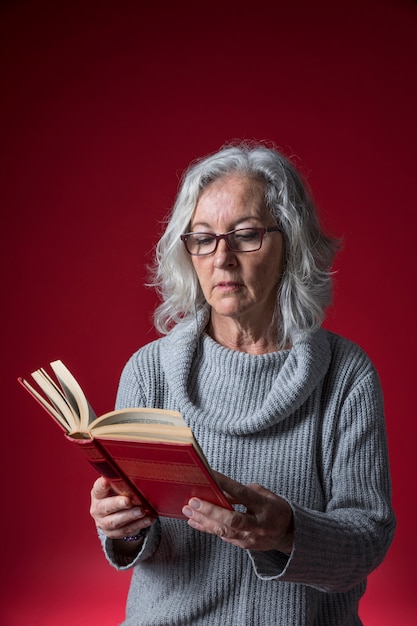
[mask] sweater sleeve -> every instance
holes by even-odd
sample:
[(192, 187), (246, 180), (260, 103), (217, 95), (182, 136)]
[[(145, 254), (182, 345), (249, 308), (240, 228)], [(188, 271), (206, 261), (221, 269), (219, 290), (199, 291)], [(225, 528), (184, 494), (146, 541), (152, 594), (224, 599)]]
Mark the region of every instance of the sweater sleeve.
[(128, 562), (122, 562), (119, 557), (115, 549), (115, 542), (107, 537), (102, 531), (98, 531), (99, 538), (105, 555), (109, 563), (117, 570), (127, 570), (132, 568), (139, 563), (149, 558), (159, 546), (161, 530), (159, 518), (153, 524), (150, 528), (137, 554)]
[(251, 552), (250, 556), (257, 575), (260, 579), (302, 583), (327, 592), (343, 592), (363, 581), (369, 573), (381, 563), (393, 538), (395, 526), (395, 519), (391, 506), (391, 489), (382, 396), (377, 374), (373, 371), (356, 384), (343, 403), (339, 418), (324, 436), (323, 473), (327, 504), (324, 511), (310, 509), (291, 503), (294, 516), (294, 546), (289, 558), (277, 552)]

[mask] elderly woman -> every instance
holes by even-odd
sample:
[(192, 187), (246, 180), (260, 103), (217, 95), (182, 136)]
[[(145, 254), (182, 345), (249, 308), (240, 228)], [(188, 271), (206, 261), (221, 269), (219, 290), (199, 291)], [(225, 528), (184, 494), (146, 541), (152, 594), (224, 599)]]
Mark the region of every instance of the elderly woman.
[(381, 389), (375, 369), (360, 348), (349, 341), (321, 328), (325, 308), (331, 300), (331, 266), (337, 244), (321, 230), (310, 194), (292, 164), (276, 151), (261, 145), (243, 144), (224, 148), (192, 165), (184, 176), (168, 225), (157, 247), (153, 283), (163, 299), (155, 314), (155, 327), (165, 336), (143, 347), (131, 357), (122, 374), (116, 407), (148, 406), (179, 410), (189, 424), (235, 508), (231, 511), (193, 497), (182, 509), (188, 521), (150, 517), (145, 510), (114, 494), (103, 477), (93, 485), (91, 510), (108, 559), (118, 569), (133, 568), (125, 625), (358, 626), (358, 603), (365, 589), (367, 575), (381, 563), (392, 540), (395, 523), (390, 500), (390, 481)]

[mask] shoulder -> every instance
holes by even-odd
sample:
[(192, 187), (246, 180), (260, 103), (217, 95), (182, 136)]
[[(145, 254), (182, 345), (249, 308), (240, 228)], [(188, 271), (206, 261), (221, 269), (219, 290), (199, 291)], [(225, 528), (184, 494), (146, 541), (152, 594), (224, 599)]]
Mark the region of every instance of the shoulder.
[(165, 406), (165, 401), (170, 389), (178, 387), (178, 377), (183, 373), (187, 373), (195, 342), (195, 335), (187, 329), (185, 324), (181, 323), (172, 329), (169, 334), (146, 344), (133, 353), (125, 365), (120, 378), (117, 397), (117, 404), (118, 408), (126, 406)]
[(326, 336), (329, 343), (331, 356), (330, 364), (328, 372), (328, 379), (333, 387), (337, 387), (353, 391), (356, 387), (360, 388), (367, 387), (371, 393), (379, 392), (380, 386), (379, 375), (373, 363), (367, 353), (356, 343), (351, 340), (330, 331), (325, 330)]
[(135, 406), (153, 406), (150, 396), (156, 384), (161, 382), (161, 370), (159, 353), (161, 340), (158, 339), (143, 346), (132, 354), (124, 366), (120, 377), (116, 400), (116, 408), (121, 408)]
[(342, 336), (327, 330), (324, 330), (329, 344), (333, 362), (340, 362), (361, 368), (370, 369), (374, 369), (374, 367), (371, 360), (363, 348), (353, 341)]
[(134, 363), (139, 362), (144, 359), (149, 355), (153, 356), (159, 352), (161, 343), (164, 339), (164, 337), (154, 340), (138, 348), (130, 357), (127, 363)]
[(125, 366), (123, 371), (123, 375), (130, 374), (137, 374), (142, 371), (153, 371), (161, 367), (162, 361), (166, 367), (171, 355), (175, 359), (178, 355), (178, 351), (190, 350), (195, 341), (195, 336), (189, 323), (181, 322), (174, 327), (168, 334), (144, 345), (132, 354)]

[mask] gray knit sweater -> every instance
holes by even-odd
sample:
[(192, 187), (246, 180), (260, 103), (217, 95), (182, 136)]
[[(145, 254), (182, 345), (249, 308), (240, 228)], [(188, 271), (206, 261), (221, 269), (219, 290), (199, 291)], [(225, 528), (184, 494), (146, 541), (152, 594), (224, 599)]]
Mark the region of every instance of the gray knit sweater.
[[(195, 327), (182, 322), (166, 337), (146, 345), (131, 357), (122, 374), (117, 401), (117, 407), (146, 406), (179, 410), (192, 428), (212, 467), (243, 483), (258, 483), (287, 499), (293, 508), (295, 528), (294, 548), (289, 557), (277, 551), (264, 552), (246, 551), (223, 542), (220, 538), (192, 530), (185, 521), (160, 518), (153, 524), (140, 554), (129, 567), (134, 567), (127, 605), (125, 626), (308, 626), (359, 626), (358, 603), (365, 589), (367, 575), (380, 564), (392, 540), (395, 523), (390, 501), (390, 482), (381, 390), (376, 372), (366, 355), (355, 344), (324, 330), (300, 339), (291, 350), (256, 356), (224, 348), (204, 334), (196, 347)], [(101, 536), (108, 561), (118, 568), (112, 542)]]

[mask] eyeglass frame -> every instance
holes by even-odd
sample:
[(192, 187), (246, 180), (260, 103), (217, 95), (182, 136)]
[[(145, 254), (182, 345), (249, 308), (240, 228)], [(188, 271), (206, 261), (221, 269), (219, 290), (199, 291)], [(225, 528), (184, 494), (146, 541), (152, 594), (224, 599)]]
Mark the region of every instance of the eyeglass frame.
[[(193, 231), (180, 235), (180, 239), (184, 244), (187, 251), (191, 256), (207, 256), (216, 252), (218, 244), (221, 239), (225, 241), (227, 246), (230, 251), (238, 253), (245, 253), (258, 251), (262, 247), (264, 235), (271, 232), (283, 232), (278, 226), (273, 226), (271, 227), (250, 227), (235, 229), (222, 234), (217, 234), (201, 231)], [(250, 230), (258, 232), (260, 239), (259, 247), (255, 248), (252, 250), (238, 250), (232, 247), (229, 242), (228, 237), (235, 233), (244, 230)], [(195, 253), (190, 252), (187, 246), (187, 238), (191, 235), (195, 235), (197, 234), (210, 235), (215, 241), (215, 246), (213, 250), (209, 252)]]

